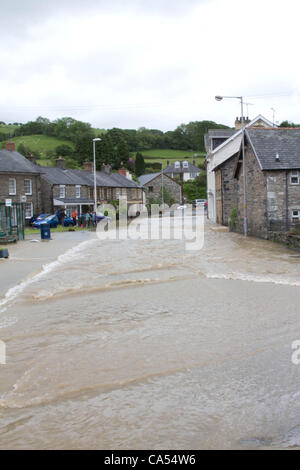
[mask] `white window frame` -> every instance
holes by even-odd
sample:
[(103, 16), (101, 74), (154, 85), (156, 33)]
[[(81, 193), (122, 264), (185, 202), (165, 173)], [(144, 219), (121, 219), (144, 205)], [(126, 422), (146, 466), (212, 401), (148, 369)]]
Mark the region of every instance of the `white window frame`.
[[(14, 178), (9, 178), (9, 195), (16, 195), (16, 179)], [(13, 191), (12, 189), (11, 191), (11, 183), (13, 183), (14, 187)]]
[(178, 161), (176, 161), (174, 165), (175, 169), (181, 168), (180, 167), (180, 162)]
[(66, 188), (65, 185), (60, 185), (59, 188), (59, 198), (64, 199), (65, 197), (66, 192)]
[(184, 161), (183, 164), (183, 168), (189, 168), (189, 165), (187, 161)]
[(76, 185), (75, 190), (75, 194), (76, 198), (80, 198), (81, 196), (81, 187), (80, 185)]
[(116, 200), (118, 200), (120, 196), (120, 188), (116, 188)]
[[(299, 185), (299, 174), (298, 170), (295, 170), (291, 172), (291, 174), (290, 181), (291, 185)], [(297, 178), (297, 182), (292, 182), (293, 178)]]
[[(24, 189), (25, 195), (32, 195), (32, 180), (30, 179), (24, 179)], [(27, 191), (26, 190), (26, 182), (29, 182), (29, 192)]]
[[(33, 215), (33, 203), (31, 202), (27, 203), (25, 203), (25, 219), (30, 219)], [(28, 215), (27, 210), (28, 206), (30, 206), (30, 215)]]
[[(292, 209), (292, 221), (295, 221), (300, 220), (300, 209)], [(297, 211), (297, 215), (293, 213), (296, 213)]]

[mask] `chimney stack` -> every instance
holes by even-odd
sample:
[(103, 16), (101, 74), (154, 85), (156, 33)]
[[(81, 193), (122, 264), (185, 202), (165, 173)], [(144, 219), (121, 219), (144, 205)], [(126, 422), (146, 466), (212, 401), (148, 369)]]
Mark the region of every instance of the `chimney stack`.
[(56, 167), (61, 169), (64, 170), (66, 169), (66, 161), (64, 157), (60, 156), (56, 159)]
[(121, 167), (118, 171), (118, 173), (126, 177), (127, 177), (127, 169), (125, 167)]
[(15, 151), (15, 143), (13, 142), (8, 142), (10, 143), (6, 143), (6, 150), (11, 151)]
[(89, 161), (86, 160), (83, 164), (83, 169), (84, 171), (88, 171), (92, 173), (94, 173), (94, 169), (93, 162)]
[[(242, 118), (238, 118), (238, 116), (235, 121), (235, 129), (238, 130), (242, 128)], [(248, 116), (246, 117), (244, 117), (244, 126), (248, 125), (251, 122)]]
[(106, 172), (104, 173), (110, 174), (111, 172), (112, 167), (111, 166), (110, 164), (102, 164), (101, 169), (101, 171)]

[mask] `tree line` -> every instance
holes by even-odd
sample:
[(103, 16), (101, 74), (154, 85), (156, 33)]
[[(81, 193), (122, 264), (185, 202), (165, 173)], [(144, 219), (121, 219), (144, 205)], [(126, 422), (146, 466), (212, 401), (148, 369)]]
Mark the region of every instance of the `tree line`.
[[(144, 150), (159, 149), (165, 149), (188, 150), (201, 152), (205, 152), (204, 143), (204, 135), (208, 129), (229, 128), (227, 126), (210, 121), (194, 121), (187, 124), (182, 124), (173, 131), (164, 132), (157, 129), (148, 129), (144, 127), (137, 129), (126, 129), (114, 128), (97, 132), (92, 127), (90, 123), (82, 122), (70, 117), (65, 117), (52, 121), (47, 118), (39, 116), (35, 121), (30, 121), (24, 124), (15, 123), (16, 127), (12, 131), (12, 137), (35, 135), (45, 135), (65, 140), (72, 142), (72, 146), (60, 146), (61, 153), (65, 156), (70, 156), (81, 165), (86, 158), (91, 158), (91, 142), (93, 138), (100, 137), (102, 141), (96, 144), (97, 159), (98, 163), (113, 163), (113, 167), (118, 167), (122, 161), (127, 166), (130, 162), (130, 154)], [(2, 135), (0, 127), (0, 140), (7, 140), (7, 133)]]

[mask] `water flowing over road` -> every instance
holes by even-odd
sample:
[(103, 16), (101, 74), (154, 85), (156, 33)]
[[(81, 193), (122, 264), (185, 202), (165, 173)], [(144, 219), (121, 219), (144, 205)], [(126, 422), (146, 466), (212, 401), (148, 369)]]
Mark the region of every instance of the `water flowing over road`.
[(0, 448), (57, 448), (146, 449), (278, 448), (300, 446), (300, 366), (292, 363), (292, 342), (300, 338), (300, 257), (294, 252), (269, 242), (226, 232), (223, 228), (207, 223), (203, 250), (187, 253), (181, 240), (100, 240), (93, 238), (80, 244), (44, 267), (42, 271), (19, 285), (0, 300), (0, 339), (5, 342), (7, 350), (7, 365), (0, 365)]

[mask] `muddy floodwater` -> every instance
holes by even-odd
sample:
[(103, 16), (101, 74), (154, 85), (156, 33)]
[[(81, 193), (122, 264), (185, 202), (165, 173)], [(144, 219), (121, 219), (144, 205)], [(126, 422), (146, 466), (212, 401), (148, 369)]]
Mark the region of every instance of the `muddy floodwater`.
[[(292, 342), (300, 339), (300, 257), (294, 252), (269, 242), (226, 232), (220, 227), (207, 223), (203, 250), (187, 252), (182, 240), (101, 240), (93, 237), (73, 247), (14, 288), (0, 299), (0, 339), (6, 343), (6, 365), (0, 365), (0, 449), (193, 449), (294, 448), (300, 445), (300, 366), (292, 363)], [(0, 277), (5, 279), (5, 264), (0, 263)], [(50, 241), (45, 250), (52, 250)]]

